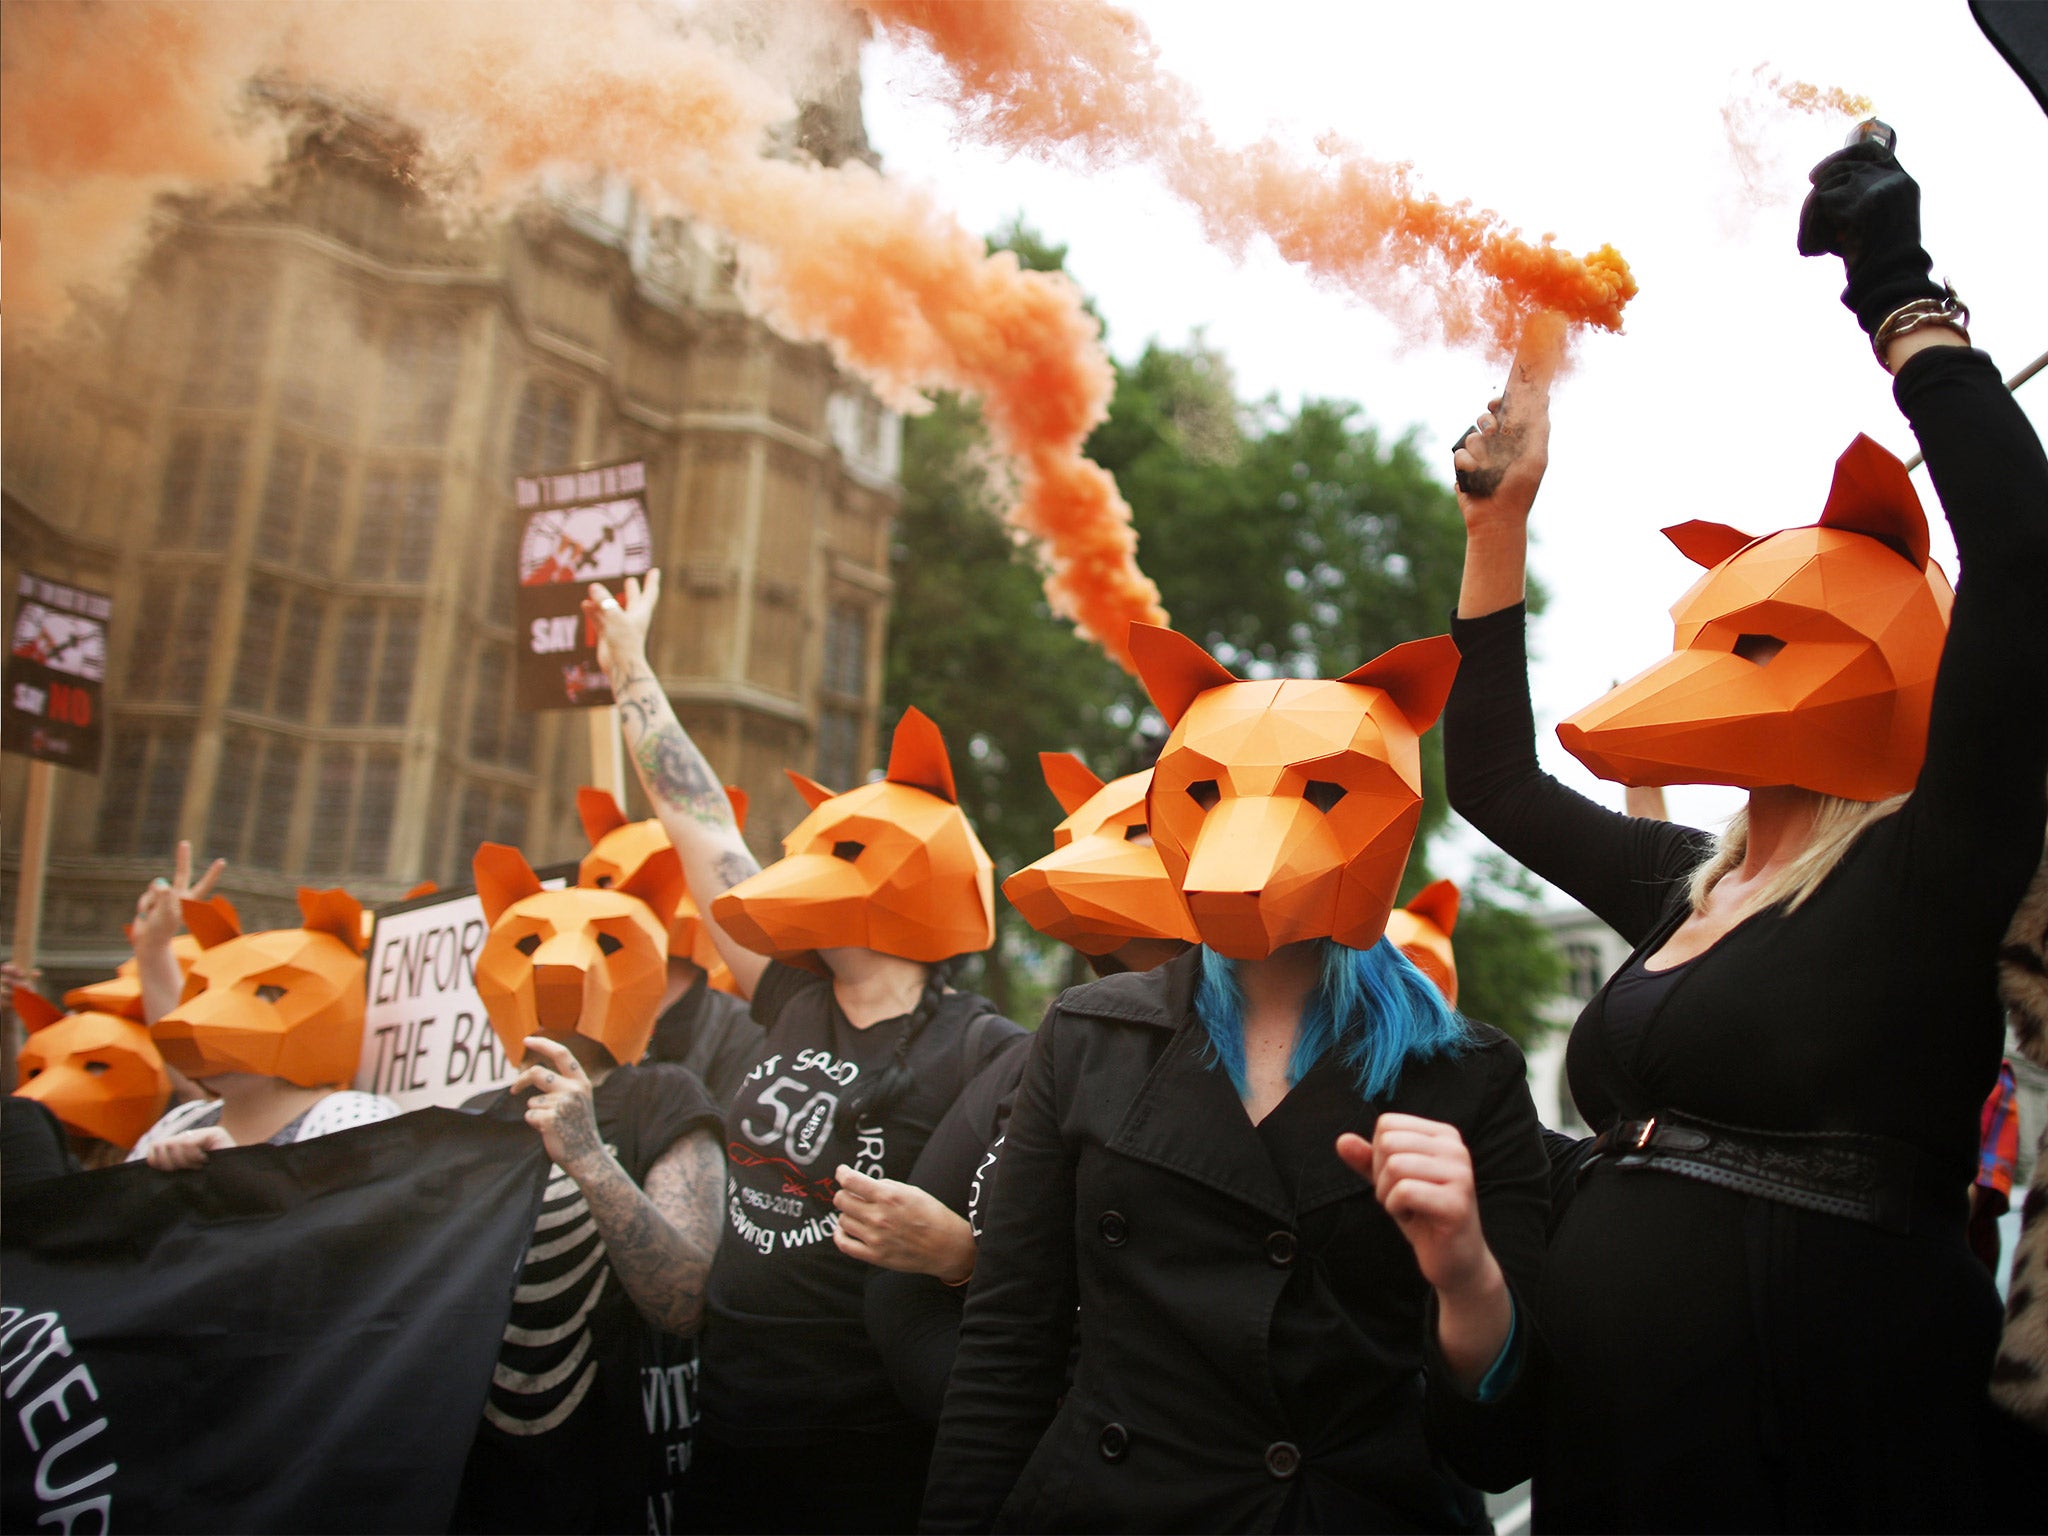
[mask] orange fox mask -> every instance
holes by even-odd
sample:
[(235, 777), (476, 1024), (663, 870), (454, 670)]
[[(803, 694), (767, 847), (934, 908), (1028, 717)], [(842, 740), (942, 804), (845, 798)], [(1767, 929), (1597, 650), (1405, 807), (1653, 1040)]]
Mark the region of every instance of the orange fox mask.
[[(656, 818), (629, 823), (611, 793), (588, 786), (578, 790), (577, 802), (580, 820), (593, 845), (578, 867), (578, 886), (617, 889), (641, 896), (659, 911), (669, 910), (667, 954), (692, 961), (707, 973), (709, 985), (729, 993), (737, 990), (730, 972), (721, 959), (683, 874), (679, 857), (662, 825)], [(725, 790), (739, 827), (744, 830), (749, 802), (745, 792), (729, 784)], [(679, 894), (671, 905), (667, 895), (671, 884)]]
[(303, 927), (243, 934), (237, 921), (210, 904), (184, 902), (185, 922), (202, 949), (191, 963), (180, 1005), (155, 1024), (153, 1035), (167, 1063), (196, 1080), (234, 1071), (277, 1077), (307, 1087), (349, 1083), (356, 1071), (365, 1017), (364, 913), (359, 903), (343, 891), (298, 890)]
[(16, 987), (13, 994), (14, 1011), (30, 1032), (18, 1055), (19, 1096), (38, 1100), (71, 1130), (127, 1149), (163, 1114), (171, 1087), (161, 1056), (146, 1027), (136, 1019), (96, 1009), (67, 1014), (34, 992)]
[(1628, 785), (1723, 784), (1746, 788), (1788, 784), (1851, 800), (1874, 801), (1911, 790), (1923, 759), (1933, 690), (1952, 604), (1951, 585), (1930, 556), (1926, 516), (1901, 462), (1861, 435), (1840, 458), (1819, 523), (1757, 538), (1717, 524), (1691, 522), (1664, 530), (1679, 550), (1708, 572), (1674, 605), (1674, 652), (1563, 722), (1557, 731), (1564, 746), (1599, 776)]
[(959, 807), (949, 758), (937, 726), (919, 710), (909, 708), (895, 730), (886, 778), (837, 795), (799, 774), (789, 774), (812, 811), (784, 840), (785, 858), (720, 895), (712, 905), (715, 918), (738, 942), (759, 953), (793, 960), (823, 948), (856, 947), (926, 963), (985, 949), (994, 941), (993, 865)]
[(518, 849), (485, 842), (473, 860), (476, 887), (490, 928), (475, 968), (477, 990), (510, 1061), (524, 1060), (526, 1039), (537, 1033), (560, 1039), (577, 1033), (603, 1046), (620, 1065), (640, 1061), (651, 1038), (666, 985), (668, 930), (663, 914), (672, 912), (683, 886), (678, 865), (666, 881), (644, 872), (659, 860), (646, 860), (635, 888), (586, 886), (546, 891)]
[(1054, 831), (1054, 851), (1013, 874), (1003, 885), (1004, 894), (1035, 929), (1088, 955), (1106, 955), (1135, 939), (1171, 939), (1198, 942), (1192, 919), (1149, 838), (1146, 799), (1153, 775), (1149, 769), (1104, 783), (1071, 753), (1040, 753), (1040, 764), (1047, 784), (1067, 815)]
[(1327, 937), (1351, 948), (1368, 948), (1382, 936), (1422, 811), (1419, 735), (1437, 719), (1455, 674), (1459, 654), (1448, 637), (1409, 641), (1337, 680), (1240, 681), (1190, 640), (1164, 628), (1132, 625), (1130, 645), (1142, 682), (1173, 730), (1155, 767), (1148, 799), (1150, 827), (1166, 871), (1182, 892), (1202, 942), (1229, 959), (1257, 959), (1288, 943)]
[(1395, 908), (1389, 916), (1385, 935), (1437, 988), (1448, 1004), (1457, 1006), (1458, 979), (1451, 935), (1456, 925), (1461, 897), (1458, 887), (1446, 878), (1424, 887), (1405, 907)]

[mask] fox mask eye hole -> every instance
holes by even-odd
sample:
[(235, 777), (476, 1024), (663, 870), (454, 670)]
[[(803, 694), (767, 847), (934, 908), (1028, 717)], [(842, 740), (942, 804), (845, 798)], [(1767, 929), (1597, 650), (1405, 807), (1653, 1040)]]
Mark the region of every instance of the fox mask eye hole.
[(1345, 786), (1329, 781), (1310, 780), (1304, 785), (1302, 798), (1326, 815), (1346, 795)]
[(1785, 640), (1766, 634), (1745, 633), (1738, 636), (1732, 648), (1734, 654), (1759, 666), (1767, 665), (1786, 645)]
[(1150, 842), (1150, 835), (1148, 825), (1141, 821), (1132, 824), (1126, 828), (1123, 835), (1126, 841), (1139, 842)]
[(602, 953), (606, 955), (614, 954), (624, 947), (623, 942), (612, 934), (601, 932), (597, 935), (597, 943)]
[(608, 889), (612, 887), (613, 883), (613, 877), (607, 874), (597, 876), (594, 883), (597, 888), (604, 889)]
[(1205, 779), (1191, 782), (1187, 787), (1187, 793), (1202, 809), (1207, 810), (1216, 805), (1220, 799), (1220, 789), (1217, 779)]
[(95, 1060), (91, 1060), (84, 1063), (84, 1068), (88, 1074), (99, 1075), (108, 1072), (111, 1068), (111, 1063)]
[(256, 987), (256, 996), (260, 999), (267, 1002), (277, 1002), (285, 996), (287, 988), (273, 984), (266, 984)]
[(541, 942), (540, 937), (536, 934), (529, 933), (516, 940), (514, 946), (520, 953), (530, 956), (536, 952)]
[(862, 842), (848, 840), (835, 842), (832, 849), (832, 856), (847, 862), (856, 862), (866, 848)]
[(41, 1075), (44, 1069), (40, 1067), (34, 1067), (29, 1069), (27, 1076), (32, 1079)]

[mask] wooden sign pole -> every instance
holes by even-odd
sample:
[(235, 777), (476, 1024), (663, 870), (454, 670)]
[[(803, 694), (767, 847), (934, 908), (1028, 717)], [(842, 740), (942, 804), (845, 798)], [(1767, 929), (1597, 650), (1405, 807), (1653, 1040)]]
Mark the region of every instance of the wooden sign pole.
[(26, 974), (33, 973), (38, 946), (50, 827), (53, 783), (55, 766), (49, 762), (34, 758), (27, 766), (27, 788), (19, 866), (12, 957), (14, 964)]
[(623, 811), (626, 804), (623, 753), (617, 705), (609, 705), (585, 711), (589, 732), (591, 767), (592, 786), (608, 791)]

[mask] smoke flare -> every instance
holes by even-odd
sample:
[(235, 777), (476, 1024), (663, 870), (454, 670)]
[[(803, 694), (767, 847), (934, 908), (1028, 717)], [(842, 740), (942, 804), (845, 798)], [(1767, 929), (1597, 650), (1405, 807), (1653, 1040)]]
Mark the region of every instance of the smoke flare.
[(1323, 164), (1311, 164), (1269, 138), (1243, 148), (1222, 146), (1204, 122), (1187, 85), (1160, 67), (1157, 49), (1140, 21), (1122, 10), (1081, 0), (1014, 0), (1001, 4), (955, 4), (942, 0), (859, 0), (888, 37), (927, 52), (944, 67), (938, 90), (959, 116), (966, 136), (1003, 149), (1094, 165), (1125, 162), (1149, 164), (1197, 215), (1209, 240), (1235, 256), (1264, 236), (1286, 261), (1393, 317), (1413, 337), (1433, 332), (1453, 345), (1478, 345), (1499, 361), (1510, 357), (1530, 316), (1555, 310), (1575, 328), (1620, 329), (1623, 308), (1638, 289), (1624, 259), (1609, 245), (1581, 257), (1558, 247), (1548, 235), (1532, 243), (1494, 213), (1425, 193), (1408, 166), (1379, 163), (1331, 136), (1318, 142)]
[(680, 214), (729, 237), (737, 249), (742, 299), (784, 335), (825, 345), (896, 407), (921, 409), (923, 389), (953, 388), (979, 397), (996, 448), (1015, 464), (1019, 500), (1007, 518), (1043, 545), (1050, 605), (1127, 666), (1124, 638), (1130, 621), (1166, 622), (1156, 588), (1137, 567), (1130, 513), (1108, 474), (1082, 456), (1084, 438), (1105, 415), (1114, 380), (1097, 324), (1064, 274), (1024, 271), (1009, 253), (992, 254), (929, 198), (854, 160), (832, 168), (773, 148), (796, 106), (774, 77), (680, 16), (623, 0), (584, 0), (577, 5), (418, 0), (245, 0), (233, 5), (130, 0), (118, 5), (8, 0), (4, 19), (4, 175), (0, 187), (15, 315), (58, 318), (67, 283), (112, 279), (140, 247), (155, 198), (169, 189), (257, 184), (274, 161), (278, 138), (237, 133), (250, 80), (297, 83), (392, 116), (420, 135), (430, 162), (463, 169), (468, 206), (497, 212), (530, 193), (543, 172), (596, 169), (628, 177), (656, 211)]
[(1736, 75), (1728, 99), (1720, 109), (1729, 157), (1741, 185), (1743, 200), (1754, 208), (1790, 203), (1799, 195), (1802, 183), (1797, 169), (1787, 165), (1775, 142), (1794, 114), (1861, 119), (1875, 112), (1872, 99), (1835, 87), (1824, 87), (1786, 78), (1760, 63), (1745, 77)]

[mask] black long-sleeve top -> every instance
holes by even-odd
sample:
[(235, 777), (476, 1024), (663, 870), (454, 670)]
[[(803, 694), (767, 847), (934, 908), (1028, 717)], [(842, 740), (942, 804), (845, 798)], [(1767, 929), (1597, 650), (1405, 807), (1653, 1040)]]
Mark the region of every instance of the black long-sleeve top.
[(1802, 907), (1753, 914), (1693, 961), (1651, 973), (1642, 964), (1687, 916), (1686, 879), (1709, 845), (1702, 832), (1618, 815), (1567, 789), (1537, 767), (1519, 607), (1453, 626), (1464, 659), (1444, 716), (1451, 803), (1498, 846), (1579, 899), (1637, 948), (1575, 1024), (1566, 1059), (1574, 1099), (1594, 1129), (1661, 1110), (1766, 1130), (1859, 1132), (1894, 1138), (1918, 1149), (1916, 1227), (1903, 1237), (1660, 1173), (1595, 1170), (1557, 1221), (1542, 1275), (1534, 1388), (1495, 1421), (1502, 1457), (1535, 1472), (1538, 1529), (1968, 1529), (1983, 1517), (1982, 1406), (1998, 1329), (1997, 1297), (1963, 1241), (1963, 1200), (1975, 1167), (1981, 1103), (1996, 1073), (2003, 1038), (1994, 960), (2010, 915), (2042, 855), (2048, 754), (2048, 458), (1987, 357), (1969, 349), (1929, 349), (1902, 367), (1894, 393), (1917, 433), (1962, 557), (1957, 594), (1934, 694), (1926, 762), (1904, 807), (1867, 829)]

